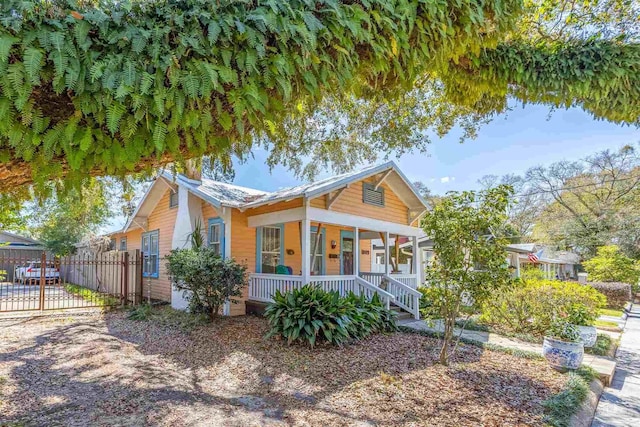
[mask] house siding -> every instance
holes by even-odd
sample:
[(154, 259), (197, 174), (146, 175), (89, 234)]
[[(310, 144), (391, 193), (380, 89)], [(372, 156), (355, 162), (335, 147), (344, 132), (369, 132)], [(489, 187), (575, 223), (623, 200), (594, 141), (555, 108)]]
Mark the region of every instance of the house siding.
[(297, 198), (297, 199), (275, 203), (271, 205), (265, 205), (250, 209), (246, 210), (246, 216), (252, 216), (266, 213), (270, 213), (279, 211), (301, 207), (303, 207), (302, 198)]
[[(246, 265), (249, 272), (255, 272), (256, 260), (256, 229), (248, 227), (247, 214), (234, 208), (231, 215), (231, 231), (232, 235), (231, 248), (231, 257), (241, 264)], [(232, 303), (230, 309), (230, 314), (233, 316), (245, 314), (245, 308), (244, 301), (248, 299), (248, 285), (243, 290), (243, 296), (237, 300), (239, 303)]]
[[(335, 201), (331, 207), (332, 211), (402, 224), (409, 225), (408, 217), (409, 209), (390, 188), (389, 186), (384, 183), (380, 186), (384, 189), (385, 206), (377, 206), (369, 204), (363, 202), (363, 182), (371, 182), (366, 180), (352, 184), (343, 191), (339, 198)], [(317, 208), (326, 209), (326, 196), (322, 196), (314, 198), (310, 201), (310, 205)]]
[[(169, 191), (167, 188), (160, 200), (147, 219), (147, 230), (150, 231), (158, 230), (159, 252), (159, 273), (157, 278), (143, 277), (143, 299), (149, 296), (153, 299), (164, 301), (171, 301), (171, 283), (167, 275), (164, 257), (171, 252), (172, 246), (173, 232), (177, 215), (177, 208), (169, 208)], [(127, 237), (127, 250), (140, 250), (142, 242), (142, 234), (144, 231), (138, 228), (125, 233), (121, 233), (113, 234), (111, 237), (116, 239), (118, 245), (122, 236)]]
[(208, 239), (208, 220), (210, 219), (219, 217), (219, 212), (209, 203), (203, 200), (202, 205), (202, 214), (203, 216), (202, 221), (202, 225), (203, 229)]

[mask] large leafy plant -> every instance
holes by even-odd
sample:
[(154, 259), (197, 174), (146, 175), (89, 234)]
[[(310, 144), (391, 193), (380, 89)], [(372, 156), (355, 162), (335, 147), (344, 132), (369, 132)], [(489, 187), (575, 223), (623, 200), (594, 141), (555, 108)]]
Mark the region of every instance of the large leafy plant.
[(573, 342), (581, 342), (581, 337), (579, 331), (577, 327), (566, 320), (559, 318), (554, 319), (546, 333), (549, 337), (564, 341)]
[(395, 313), (385, 308), (376, 294), (370, 301), (363, 296), (357, 296), (351, 293), (346, 297), (341, 297), (337, 291), (326, 291), (312, 285), (306, 286), (283, 293), (277, 291), (274, 297), (274, 302), (267, 307), (265, 315), (269, 323), (270, 330), (267, 337), (280, 336), (290, 343), (299, 342), (313, 346), (320, 342), (341, 345), (349, 341), (361, 339), (366, 337), (373, 333), (391, 331), (396, 330)]

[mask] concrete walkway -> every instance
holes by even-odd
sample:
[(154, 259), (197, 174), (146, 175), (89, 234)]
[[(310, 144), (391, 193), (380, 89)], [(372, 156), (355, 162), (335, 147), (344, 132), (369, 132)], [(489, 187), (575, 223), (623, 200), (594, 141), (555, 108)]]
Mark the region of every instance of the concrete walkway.
[(605, 389), (598, 404), (592, 427), (614, 426), (619, 427), (635, 427), (640, 426), (640, 305), (636, 304), (631, 307), (616, 356), (618, 363), (611, 386)]
[[(462, 334), (463, 338), (483, 343), (487, 343), (499, 346), (504, 347), (542, 354), (542, 345), (520, 341), (506, 337), (493, 333), (465, 330)], [(598, 374), (601, 381), (606, 385), (610, 383), (613, 377), (616, 365), (616, 361), (607, 357), (597, 356), (589, 354), (584, 354), (583, 365), (593, 368)], [(407, 319), (399, 322), (400, 325), (419, 330), (433, 331), (442, 332), (442, 325), (438, 322), (432, 327), (422, 320)], [(460, 330), (456, 328), (455, 333), (456, 337), (460, 334)], [(640, 426), (638, 423), (636, 427)]]

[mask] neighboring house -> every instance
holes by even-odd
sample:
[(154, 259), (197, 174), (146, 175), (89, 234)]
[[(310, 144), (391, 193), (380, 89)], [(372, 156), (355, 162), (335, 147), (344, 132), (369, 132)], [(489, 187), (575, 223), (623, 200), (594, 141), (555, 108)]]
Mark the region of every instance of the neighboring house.
[[(163, 257), (173, 249), (189, 247), (189, 237), (198, 222), (206, 226), (207, 244), (224, 256), (245, 264), (251, 273), (250, 281), (241, 301), (268, 302), (277, 289), (284, 290), (307, 283), (313, 283), (342, 292), (353, 290), (367, 293), (378, 292), (388, 299), (397, 297), (396, 304), (417, 316), (419, 292), (414, 291), (418, 282), (417, 274), (392, 274), (389, 266), (384, 270), (390, 274), (384, 281), (385, 272), (371, 272), (371, 240), (383, 238), (387, 243), (398, 236), (414, 240), (422, 233), (415, 225), (417, 217), (423, 213), (427, 204), (393, 161), (315, 182), (273, 192), (266, 192), (205, 179), (198, 180), (163, 172), (154, 182), (122, 231), (111, 235), (114, 247), (124, 250), (140, 249), (144, 255), (143, 276), (144, 295), (150, 294), (152, 298), (171, 302), (174, 308), (184, 308), (186, 304), (181, 293), (173, 289), (163, 265)], [(245, 313), (245, 304), (227, 304), (225, 314), (240, 315)], [(382, 282), (388, 293), (377, 288)], [(419, 263), (414, 255), (411, 262)]]
[[(395, 238), (390, 238), (389, 243), (391, 258), (394, 267), (395, 266), (396, 270), (404, 274), (413, 274), (413, 264), (410, 239), (406, 237), (398, 238), (399, 252), (396, 256), (395, 249)], [(383, 238), (371, 239), (371, 272), (384, 272), (386, 267), (385, 260), (385, 247)], [(400, 262), (396, 264), (396, 258), (400, 258)]]
[[(529, 266), (534, 266), (542, 270), (549, 279), (558, 278), (564, 280), (573, 279), (577, 279), (577, 266), (580, 262), (580, 258), (577, 254), (565, 251), (553, 251), (549, 248), (535, 243), (529, 243), (525, 244), (509, 244), (506, 248), (509, 264), (513, 271), (515, 277), (520, 277), (522, 268)], [(433, 245), (434, 241), (426, 236), (422, 236), (418, 238), (419, 256), (422, 267), (419, 273), (421, 274), (434, 257)], [(412, 242), (406, 242), (400, 245), (401, 250), (407, 251), (412, 249)]]
[[(418, 257), (420, 261), (419, 266), (418, 274), (420, 275), (420, 283), (424, 283), (424, 273), (429, 264), (431, 263), (434, 257), (434, 252), (433, 248), (434, 244), (433, 240), (431, 239), (423, 233), (417, 240), (418, 244)], [(413, 250), (413, 242), (409, 241), (401, 244), (400, 247), (401, 251), (410, 252)]]
[(6, 281), (14, 281), (15, 267), (29, 262), (35, 260), (40, 260), (42, 254), (45, 250), (44, 245), (39, 241), (20, 235), (4, 231), (0, 231), (0, 270), (6, 271)]
[(577, 266), (580, 261), (579, 255), (565, 251), (555, 251), (545, 246), (534, 243), (527, 243), (523, 244), (509, 244), (506, 249), (509, 254), (510, 264), (515, 270), (516, 277), (520, 277), (522, 267), (536, 267), (543, 271), (548, 279), (577, 280)]

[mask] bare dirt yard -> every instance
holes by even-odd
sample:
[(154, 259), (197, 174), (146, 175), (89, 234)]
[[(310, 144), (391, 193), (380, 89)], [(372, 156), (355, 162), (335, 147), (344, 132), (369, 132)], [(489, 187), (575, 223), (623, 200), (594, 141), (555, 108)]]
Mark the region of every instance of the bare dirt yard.
[(226, 318), (212, 324), (191, 327), (175, 315), (157, 314), (149, 321), (128, 320), (124, 311), (113, 313), (29, 319), (0, 320), (0, 425), (84, 426), (89, 425), (243, 426), (274, 425), (316, 426), (394, 426), (539, 425), (543, 423), (541, 401), (564, 388), (566, 377), (548, 368), (546, 363), (463, 345), (451, 367), (437, 365), (438, 341), (414, 334), (400, 333), (377, 336), (343, 348), (317, 348), (313, 350), (265, 339), (266, 322), (258, 317)]

